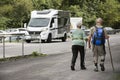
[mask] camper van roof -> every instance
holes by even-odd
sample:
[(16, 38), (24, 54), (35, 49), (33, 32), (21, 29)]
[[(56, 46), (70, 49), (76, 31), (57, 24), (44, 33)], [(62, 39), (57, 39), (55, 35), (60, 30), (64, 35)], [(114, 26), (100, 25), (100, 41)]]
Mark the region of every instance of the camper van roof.
[(48, 14), (52, 11), (48, 10), (43, 10), (45, 11), (37, 11), (37, 14)]
[(50, 9), (46, 10), (39, 11), (35, 10), (31, 12), (31, 17), (49, 17), (54, 15), (58, 13), (58, 10)]
[(66, 13), (68, 17), (68, 11), (59, 10), (53, 9), (49, 9), (47, 10), (37, 11), (35, 10), (31, 12), (31, 16), (32, 18), (45, 17), (50, 17), (58, 15), (60, 16), (63, 15), (61, 16), (66, 16)]
[(52, 11), (63, 11), (61, 10), (50, 9), (46, 9), (48, 10), (37, 11), (37, 14), (48, 14)]

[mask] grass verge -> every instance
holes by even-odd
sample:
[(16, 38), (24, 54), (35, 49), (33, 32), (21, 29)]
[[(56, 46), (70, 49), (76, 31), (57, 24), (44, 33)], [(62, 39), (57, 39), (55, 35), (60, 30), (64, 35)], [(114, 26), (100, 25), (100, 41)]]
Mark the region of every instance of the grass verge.
[(120, 74), (118, 74), (114, 76), (114, 80), (120, 80)]

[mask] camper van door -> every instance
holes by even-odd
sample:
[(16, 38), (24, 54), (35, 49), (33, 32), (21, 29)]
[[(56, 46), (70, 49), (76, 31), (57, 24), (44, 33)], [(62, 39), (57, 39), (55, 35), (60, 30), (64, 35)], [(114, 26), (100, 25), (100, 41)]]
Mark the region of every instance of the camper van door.
[(53, 39), (54, 38), (55, 38), (57, 34), (57, 19), (56, 18), (52, 18), (51, 23), (51, 27), (50, 27)]

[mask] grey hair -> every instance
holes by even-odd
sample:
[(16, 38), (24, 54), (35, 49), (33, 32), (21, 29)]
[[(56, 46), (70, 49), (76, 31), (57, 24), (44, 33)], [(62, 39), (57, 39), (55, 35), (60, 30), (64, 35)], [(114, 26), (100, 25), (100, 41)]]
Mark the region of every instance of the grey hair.
[(77, 28), (81, 28), (82, 24), (83, 23), (79, 22), (77, 24)]
[(98, 18), (97, 17), (96, 22), (101, 21), (99, 22), (103, 23), (103, 19), (102, 18)]

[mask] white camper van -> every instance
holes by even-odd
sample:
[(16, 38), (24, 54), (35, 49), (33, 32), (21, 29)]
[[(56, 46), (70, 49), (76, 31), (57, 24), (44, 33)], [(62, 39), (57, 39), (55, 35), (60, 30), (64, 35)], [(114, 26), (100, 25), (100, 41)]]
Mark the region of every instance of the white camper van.
[(34, 40), (39, 40), (40, 38), (42, 42), (51, 42), (52, 39), (61, 39), (62, 41), (66, 41), (67, 35), (68, 30), (69, 32), (70, 24), (70, 13), (68, 11), (64, 11), (60, 10), (48, 9), (50, 10), (36, 11), (32, 11), (31, 14), (31, 18), (27, 27), (27, 29), (29, 33), (28, 37), (27, 35), (25, 39), (27, 43), (29, 43)]

